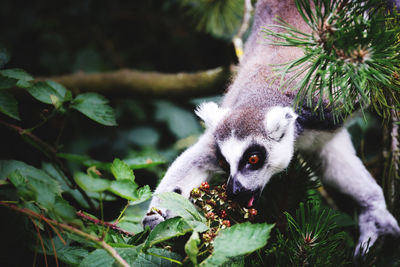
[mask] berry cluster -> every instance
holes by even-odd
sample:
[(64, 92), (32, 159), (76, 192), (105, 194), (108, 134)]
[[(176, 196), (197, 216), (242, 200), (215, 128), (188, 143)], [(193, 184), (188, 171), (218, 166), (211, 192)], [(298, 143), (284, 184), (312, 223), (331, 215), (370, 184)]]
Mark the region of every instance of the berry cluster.
[(205, 244), (210, 245), (220, 230), (231, 226), (231, 224), (244, 222), (247, 221), (253, 221), (257, 214), (257, 210), (253, 208), (249, 209), (242, 207), (237, 203), (229, 199), (226, 192), (226, 184), (217, 186), (212, 189), (210, 189), (208, 182), (203, 182), (199, 188), (194, 188), (191, 192), (191, 199), (204, 213), (210, 230), (202, 234), (202, 238)]

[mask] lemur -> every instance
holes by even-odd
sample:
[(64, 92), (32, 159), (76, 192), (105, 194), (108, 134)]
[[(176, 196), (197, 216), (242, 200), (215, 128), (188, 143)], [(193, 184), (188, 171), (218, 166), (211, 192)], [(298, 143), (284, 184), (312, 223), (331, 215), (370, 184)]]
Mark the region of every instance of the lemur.
[[(155, 194), (163, 192), (175, 192), (189, 198), (191, 190), (210, 178), (213, 173), (221, 171), (220, 161), (225, 161), (229, 175), (227, 186), (228, 196), (239, 200), (248, 206), (254, 205), (262, 191), (273, 175), (287, 168), (295, 152), (306, 155), (313, 155), (313, 160), (320, 165), (323, 184), (351, 197), (361, 207), (358, 219), (360, 234), (355, 254), (360, 253), (360, 246), (366, 246), (368, 241), (371, 247), (379, 236), (386, 235), (400, 236), (399, 224), (387, 209), (382, 190), (357, 156), (348, 132), (343, 125), (334, 124), (327, 113), (326, 121), (321, 121), (308, 112), (297, 114), (293, 109), (294, 93), (283, 93), (278, 82), (270, 83), (265, 81), (273, 75), (272, 65), (288, 62), (301, 56), (303, 51), (298, 48), (268, 45), (259, 34), (263, 26), (274, 24), (277, 15), (304, 32), (310, 31), (298, 12), (293, 0), (258, 0), (256, 5), (253, 24), (237, 74), (227, 91), (220, 106), (212, 102), (201, 104), (195, 112), (205, 122), (206, 130), (196, 143), (181, 154), (172, 164), (156, 189)], [(143, 220), (143, 225), (153, 227), (174, 215), (170, 211), (160, 207), (159, 200), (155, 195), (150, 204), (150, 208), (155, 207), (159, 209), (160, 213), (149, 212)]]

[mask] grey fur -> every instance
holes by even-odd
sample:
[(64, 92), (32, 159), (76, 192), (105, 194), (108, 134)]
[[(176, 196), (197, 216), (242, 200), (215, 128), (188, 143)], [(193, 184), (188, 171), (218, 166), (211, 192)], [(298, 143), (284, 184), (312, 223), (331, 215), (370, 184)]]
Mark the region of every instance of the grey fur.
[[(331, 116), (328, 111), (324, 121), (318, 120), (316, 116), (306, 110), (301, 114), (295, 114), (291, 108), (294, 96), (293, 92), (282, 92), (276, 81), (271, 83), (273, 75), (270, 64), (279, 64), (301, 56), (301, 50), (296, 48), (268, 46), (259, 35), (261, 27), (272, 24), (276, 15), (305, 32), (307, 28), (297, 11), (292, 0), (258, 0), (255, 12), (255, 19), (250, 37), (246, 44), (245, 53), (238, 72), (224, 98), (220, 109), (213, 103), (195, 112), (206, 121), (208, 128), (198, 142), (187, 150), (173, 162), (155, 193), (171, 191), (179, 187), (183, 196), (188, 197), (192, 188), (197, 187), (209, 178), (213, 172), (222, 171), (218, 165), (217, 149), (230, 165), (230, 184), (248, 196), (263, 189), (272, 175), (287, 167), (295, 149), (304, 154), (313, 156), (323, 166), (323, 177), (322, 182), (352, 197), (361, 207), (359, 218), (360, 236), (356, 254), (360, 252), (359, 248), (370, 239), (372, 245), (379, 236), (388, 234), (400, 237), (400, 229), (396, 221), (387, 209), (382, 191), (356, 155), (349, 136), (346, 129), (334, 124)], [(242, 157), (246, 150), (255, 144), (263, 147), (268, 155), (263, 166), (255, 170), (243, 171)], [(144, 218), (143, 225), (154, 228), (157, 224), (173, 215), (169, 211), (159, 208), (159, 199), (154, 197), (149, 207), (158, 207), (161, 213), (149, 214)]]

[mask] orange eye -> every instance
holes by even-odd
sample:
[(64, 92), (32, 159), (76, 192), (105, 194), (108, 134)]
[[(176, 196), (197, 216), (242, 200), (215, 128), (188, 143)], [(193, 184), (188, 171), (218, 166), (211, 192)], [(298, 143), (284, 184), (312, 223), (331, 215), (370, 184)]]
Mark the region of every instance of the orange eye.
[(248, 163), (252, 165), (254, 165), (258, 163), (259, 161), (259, 156), (257, 155), (251, 155), (248, 159)]

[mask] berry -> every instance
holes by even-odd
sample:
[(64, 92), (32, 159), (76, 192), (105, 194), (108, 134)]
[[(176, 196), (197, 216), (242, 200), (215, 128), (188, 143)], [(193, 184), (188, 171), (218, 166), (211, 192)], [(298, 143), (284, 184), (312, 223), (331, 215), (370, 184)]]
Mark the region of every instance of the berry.
[(199, 188), (204, 191), (205, 190), (209, 190), (210, 186), (208, 183), (209, 182), (203, 182)]
[(226, 227), (230, 227), (231, 225), (230, 221), (228, 220), (223, 220), (222, 225)]
[(204, 233), (202, 236), (203, 240), (207, 243), (212, 241), (213, 238), (212, 237), (208, 232)]
[(209, 212), (206, 214), (206, 218), (209, 219), (214, 220), (215, 218), (215, 214), (213, 212)]
[(192, 198), (199, 198), (201, 195), (201, 193), (199, 189), (198, 188), (194, 188), (191, 192), (190, 194)]
[(249, 209), (249, 214), (252, 216), (256, 216), (258, 212), (256, 211), (258, 210), (251, 208), (253, 209)]
[(213, 199), (209, 199), (211, 200), (207, 200), (206, 203), (214, 207), (216, 206), (216, 201)]
[(223, 210), (220, 212), (220, 216), (222, 219), (226, 218), (227, 215), (225, 210)]

